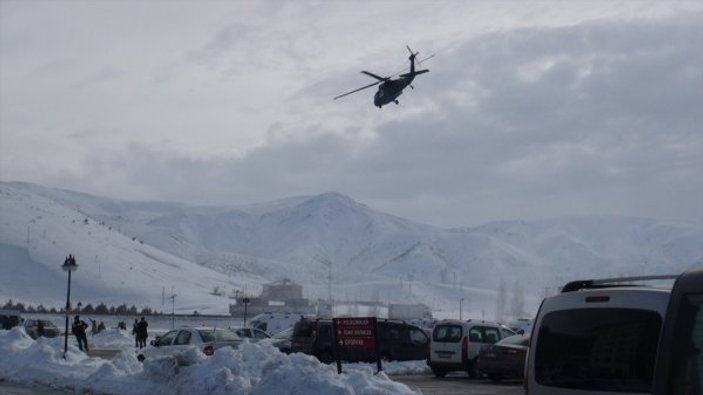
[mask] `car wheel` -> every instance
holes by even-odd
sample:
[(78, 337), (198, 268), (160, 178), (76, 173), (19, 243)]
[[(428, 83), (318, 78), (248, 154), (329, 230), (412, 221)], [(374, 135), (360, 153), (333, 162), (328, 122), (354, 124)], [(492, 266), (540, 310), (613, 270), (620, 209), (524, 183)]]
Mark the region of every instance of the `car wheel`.
[(489, 374), (488, 376), (491, 381), (496, 382), (496, 383), (501, 381), (502, 379), (502, 375), (498, 374)]
[(446, 369), (437, 368), (435, 367), (431, 367), (431, 369), (434, 375), (439, 378), (442, 378), (446, 376), (448, 372)]

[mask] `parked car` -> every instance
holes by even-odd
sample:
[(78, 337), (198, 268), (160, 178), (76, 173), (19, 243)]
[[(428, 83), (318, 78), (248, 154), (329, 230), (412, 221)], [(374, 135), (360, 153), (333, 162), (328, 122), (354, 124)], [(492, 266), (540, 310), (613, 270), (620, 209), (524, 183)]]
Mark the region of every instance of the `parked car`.
[(525, 361), (529, 347), (529, 343), (530, 335), (519, 335), (510, 336), (503, 339), (492, 345), (483, 345), (480, 350), (477, 363), (478, 370), (489, 377), (492, 381), (499, 381), (505, 377), (518, 378), (522, 378), (524, 374)]
[(495, 343), (504, 338), (517, 334), (505, 326), (494, 322), (471, 320), (464, 321), (448, 319), (438, 322), (433, 328), (430, 352), (427, 363), (436, 377), (444, 377), (449, 371), (465, 371), (474, 379), (482, 376), (476, 364), (481, 346)]
[(50, 321), (46, 320), (36, 319), (28, 319), (24, 321), (24, 327), (27, 334), (35, 340), (40, 337), (40, 334), (43, 333), (41, 336), (50, 338), (57, 337), (61, 334), (59, 328)]
[[(321, 362), (330, 363), (336, 358), (350, 362), (368, 362), (376, 359), (375, 350), (368, 350), (364, 349), (339, 351), (335, 350), (335, 340), (332, 325), (332, 320), (326, 319), (319, 319), (315, 320), (300, 320), (294, 327), (291, 343), (291, 352), (301, 352), (316, 356)], [(384, 360), (395, 360), (402, 361), (427, 359), (429, 341), (428, 337), (422, 329), (399, 320), (380, 319), (375, 322), (379, 352), (378, 357)]]
[(151, 346), (139, 350), (137, 357), (141, 362), (148, 358), (166, 355), (173, 355), (191, 348), (195, 346), (207, 356), (211, 356), (218, 348), (227, 347), (237, 348), (242, 341), (240, 337), (233, 331), (219, 328), (215, 329), (211, 328), (184, 328), (169, 331), (150, 342)]
[[(672, 289), (656, 283), (666, 279), (670, 282), (678, 276), (657, 276), (574, 281), (564, 286), (561, 293), (543, 300), (535, 321), (531, 347), (528, 355), (525, 381), (526, 393), (530, 395), (564, 395), (653, 394), (653, 382), (657, 382), (656, 395), (700, 393), (702, 376), (698, 374), (701, 360), (703, 318), (698, 314), (701, 304), (700, 296), (703, 292), (703, 274), (701, 270), (679, 276)], [(683, 375), (687, 380), (679, 380), (672, 377)], [(679, 337), (672, 337), (673, 332), (681, 333)], [(687, 376), (694, 369), (693, 375)]]
[(506, 324), (506, 326), (518, 334), (527, 334), (531, 333), (534, 321), (534, 319), (528, 318), (519, 318)]
[(291, 341), (293, 334), (294, 328), (290, 328), (280, 332), (272, 336), (267, 340), (261, 340), (264, 341), (269, 341), (273, 346), (277, 348), (282, 352), (287, 354), (291, 354)]
[(233, 331), (241, 338), (248, 338), (252, 342), (257, 342), (262, 339), (266, 339), (271, 337), (267, 332), (253, 328), (246, 327), (242, 328), (229, 328)]
[(294, 326), (296, 322), (297, 322), (303, 318), (314, 319), (314, 316), (297, 313), (288, 313), (279, 312), (275, 313), (262, 313), (252, 318), (248, 326), (257, 329), (264, 331), (272, 335), (290, 328)]

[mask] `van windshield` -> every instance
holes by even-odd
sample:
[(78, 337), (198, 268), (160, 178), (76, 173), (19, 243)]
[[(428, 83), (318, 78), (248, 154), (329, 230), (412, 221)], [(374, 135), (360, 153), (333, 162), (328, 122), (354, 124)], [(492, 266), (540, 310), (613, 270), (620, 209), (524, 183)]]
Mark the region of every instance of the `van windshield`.
[(535, 354), (535, 379), (541, 385), (582, 390), (645, 393), (651, 390), (657, 346), (662, 323), (661, 315), (653, 311), (629, 309), (596, 309), (558, 310), (545, 315), (539, 328)]
[(313, 334), (313, 330), (314, 322), (308, 321), (299, 321), (294, 327), (293, 337), (300, 338), (310, 338)]

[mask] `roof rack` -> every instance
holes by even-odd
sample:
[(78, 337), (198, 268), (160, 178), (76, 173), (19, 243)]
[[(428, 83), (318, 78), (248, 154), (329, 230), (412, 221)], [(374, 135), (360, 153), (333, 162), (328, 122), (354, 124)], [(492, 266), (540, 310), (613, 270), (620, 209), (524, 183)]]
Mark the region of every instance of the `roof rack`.
[(628, 277), (608, 278), (600, 279), (580, 280), (569, 282), (562, 288), (561, 292), (564, 293), (577, 291), (583, 289), (589, 289), (610, 288), (617, 287), (632, 286), (632, 284), (622, 284), (638, 281), (675, 280), (680, 275), (675, 275), (660, 275), (640, 276)]

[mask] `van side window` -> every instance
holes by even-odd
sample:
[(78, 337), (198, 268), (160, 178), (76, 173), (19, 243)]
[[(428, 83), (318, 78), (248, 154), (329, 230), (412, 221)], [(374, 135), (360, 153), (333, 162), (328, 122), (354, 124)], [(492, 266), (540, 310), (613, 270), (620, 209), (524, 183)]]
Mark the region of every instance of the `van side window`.
[(703, 310), (703, 294), (687, 295), (683, 298), (679, 314), (674, 331), (673, 354), (681, 357), (672, 359), (674, 363), (670, 366), (670, 377), (667, 394), (690, 394), (699, 393), (703, 388)]
[(475, 342), (483, 342), (483, 336), (482, 338), (481, 328), (477, 327), (474, 327), (469, 330), (469, 340)]
[(332, 330), (331, 325), (320, 325), (318, 328), (318, 338), (323, 339), (331, 339), (332, 337)]
[(499, 332), (498, 330), (494, 328), (486, 327), (485, 330), (485, 342), (489, 344), (495, 344), (500, 338)]

